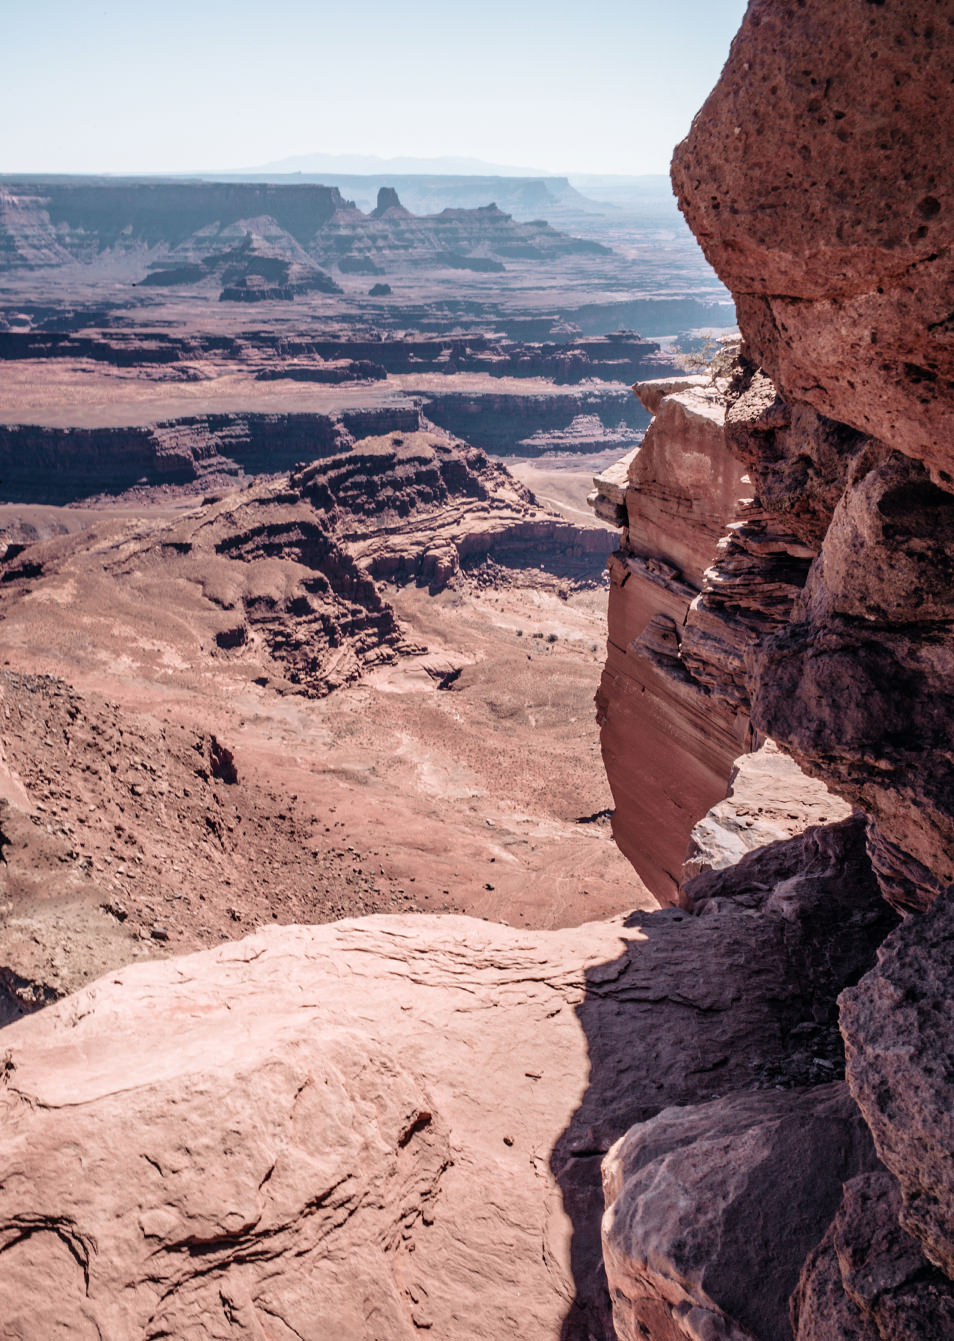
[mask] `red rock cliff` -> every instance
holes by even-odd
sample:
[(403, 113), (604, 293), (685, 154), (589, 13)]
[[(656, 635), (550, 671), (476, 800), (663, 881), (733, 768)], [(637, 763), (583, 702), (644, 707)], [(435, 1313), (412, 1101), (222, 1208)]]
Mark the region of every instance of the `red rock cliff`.
[[(950, 1120), (954, 1050), (949, 953), (954, 901), (954, 778), (951, 774), (954, 532), (954, 315), (951, 311), (954, 203), (945, 128), (954, 121), (954, 5), (947, 0), (916, 7), (877, 0), (752, 0), (720, 81), (675, 154), (672, 175), (680, 203), (706, 254), (735, 296), (745, 346), (740, 370), (726, 393), (725, 447), (748, 469), (754, 501), (749, 512), (771, 546), (784, 533), (803, 572), (761, 628), (745, 613), (758, 603), (758, 580), (733, 612), (753, 634), (725, 682), (759, 733), (768, 734), (866, 816), (868, 851), (885, 898), (906, 915), (879, 952), (879, 964), (840, 998), (851, 1094), (867, 1124), (884, 1169), (851, 1179), (826, 1236), (809, 1254), (791, 1305), (791, 1325), (800, 1341), (954, 1336), (954, 1142)], [(801, 1112), (800, 1125), (824, 1119), (813, 1148), (831, 1152), (840, 1140), (824, 1095), (810, 1087), (726, 1117), (729, 1101), (637, 1127), (607, 1158), (606, 1260), (620, 1337), (779, 1337), (779, 1322), (764, 1312), (764, 1294), (780, 1253), (793, 1249), (802, 1208), (790, 1200), (771, 1248), (743, 1268), (732, 1231), (780, 1140), (789, 1162), (801, 1158), (783, 1128)], [(699, 912), (729, 898), (752, 903), (773, 859), (768, 848), (732, 868), (699, 877), (686, 887), (685, 901)], [(773, 900), (814, 875), (807, 850)], [(769, 1198), (753, 1200), (752, 1217), (773, 1217)], [(836, 905), (840, 857), (826, 865)], [(704, 1209), (706, 1247), (695, 1244)], [(738, 538), (733, 526), (720, 561)]]

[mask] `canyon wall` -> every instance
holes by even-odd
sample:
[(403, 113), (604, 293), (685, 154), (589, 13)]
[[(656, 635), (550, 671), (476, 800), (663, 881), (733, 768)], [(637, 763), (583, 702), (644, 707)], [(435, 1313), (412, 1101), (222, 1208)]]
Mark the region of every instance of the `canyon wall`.
[[(239, 296), (227, 291), (235, 278), (239, 289), (254, 290), (248, 279), (272, 282), (261, 296), (289, 298), (309, 288), (341, 292), (315, 262), (346, 273), (377, 274), (380, 266), (501, 272), (509, 261), (549, 261), (566, 256), (610, 256), (611, 249), (598, 242), (566, 235), (539, 218), (520, 224), (492, 203), (469, 209), (449, 208), (421, 218), (404, 209), (392, 187), (381, 188), (376, 209), (366, 215), (334, 187), (311, 183), (286, 183), (77, 178), (6, 178), (0, 182), (0, 269), (13, 270), (98, 260), (108, 253), (141, 257), (145, 283), (191, 287), (212, 278), (225, 299)], [(304, 281), (285, 294), (279, 291), (291, 278)]]
[[(206, 479), (217, 483), (219, 477), (287, 470), (299, 462), (333, 455), (351, 441), (340, 415), (238, 413), (197, 415), (149, 424), (87, 428), (20, 424), (0, 425), (0, 489), (5, 500), (59, 505), (96, 494), (118, 494), (137, 485), (185, 484)], [(382, 415), (383, 430), (417, 428), (420, 415), (395, 406), (392, 415)]]
[(724, 795), (725, 781), (734, 758), (746, 747), (748, 718), (741, 704), (724, 699), (714, 703), (699, 665), (690, 666), (683, 652), (687, 624), (712, 553), (747, 488), (742, 467), (727, 448), (724, 429), (724, 398), (719, 388), (698, 377), (642, 384), (642, 400), (656, 414), (643, 442), (597, 480), (591, 502), (598, 515), (623, 527), (621, 546), (611, 558), (607, 659), (597, 697), (603, 755), (615, 801), (614, 830), (615, 840), (659, 899), (669, 902), (674, 896), (693, 823)]
[[(601, 692), (605, 744), (618, 805), (617, 829), (636, 857), (651, 816), (639, 807), (644, 740), (624, 726), (628, 699), (649, 655), (669, 657), (669, 684), (695, 681), (719, 737), (726, 706), (759, 737), (770, 736), (805, 770), (850, 803), (865, 825), (867, 857), (885, 901), (904, 915), (879, 952), (879, 963), (840, 997), (848, 1085), (881, 1162), (830, 1202), (831, 1227), (809, 1252), (801, 1205), (793, 1201), (739, 1283), (740, 1221), (775, 1214), (751, 1190), (780, 1147), (797, 1159), (784, 1128), (824, 1112), (824, 1088), (797, 1086), (765, 1103), (741, 1096), (638, 1125), (606, 1158), (605, 1253), (617, 1333), (624, 1338), (778, 1337), (780, 1321), (764, 1314), (764, 1284), (787, 1253), (805, 1257), (801, 1279), (786, 1265), (792, 1327), (800, 1341), (879, 1341), (952, 1335), (954, 1142), (951, 1135), (950, 886), (954, 877), (954, 792), (950, 769), (954, 532), (952, 281), (954, 214), (947, 149), (936, 133), (953, 115), (954, 7), (948, 1), (919, 8), (857, 0), (835, 7), (812, 0), (752, 0), (720, 81), (673, 159), (673, 181), (686, 218), (736, 301), (744, 347), (726, 396), (722, 446), (748, 475), (750, 501), (724, 512), (724, 538), (689, 578), (681, 612), (655, 597), (626, 620), (627, 599), (614, 591), (610, 657)], [(818, 861), (802, 862), (780, 885), (769, 869), (780, 843), (683, 884), (680, 900), (699, 916), (726, 900), (752, 902), (775, 882), (775, 899), (818, 877)], [(616, 568), (663, 559), (686, 574), (637, 475), (638, 456), (619, 486), (628, 524)], [(837, 853), (827, 867), (833, 907), (841, 900)], [(815, 1151), (833, 1150), (834, 1128), (815, 1137)], [(679, 498), (678, 473), (662, 482)], [(649, 612), (648, 630), (625, 642)], [(699, 802), (687, 786), (675, 801)]]

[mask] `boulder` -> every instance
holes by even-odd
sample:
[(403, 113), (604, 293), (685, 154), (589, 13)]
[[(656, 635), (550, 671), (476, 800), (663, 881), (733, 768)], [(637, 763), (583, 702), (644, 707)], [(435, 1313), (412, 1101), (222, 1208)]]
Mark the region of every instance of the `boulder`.
[(736, 299), (741, 330), (786, 401), (801, 403), (926, 462), (939, 482), (950, 484), (954, 465), (954, 325), (949, 298), (954, 272), (954, 208), (946, 147), (936, 130), (954, 117), (954, 91), (949, 78), (954, 46), (949, 5), (941, 4), (913, 14), (908, 7), (849, 0), (834, 7), (823, 0), (752, 0), (720, 80), (673, 158), (673, 180), (679, 202), (706, 255)]
[(9, 1341), (48, 1341), (49, 1337), (322, 1338), (386, 1341), (426, 1331), (458, 1341), (500, 1336), (609, 1341), (613, 1332), (600, 1251), (600, 1159), (625, 1130), (669, 1105), (698, 1103), (753, 1083), (790, 1084), (801, 1075), (800, 1049), (825, 996), (831, 1012), (834, 988), (827, 967), (813, 981), (810, 927), (776, 911), (761, 917), (730, 903), (696, 918), (676, 908), (562, 931), (529, 933), (461, 917), (382, 916), (315, 927), (275, 927), (204, 953), (124, 968), (4, 1030), (0, 1086), (0, 1312)]
[(803, 1260), (824, 1230), (840, 1200), (843, 1180), (877, 1165), (867, 1129), (844, 1086), (835, 1083), (802, 1090), (742, 1092), (690, 1108), (668, 1108), (631, 1131), (609, 1152), (603, 1166), (607, 1210), (603, 1226), (604, 1253), (618, 1339), (625, 1341), (777, 1341), (788, 1332), (788, 1298), (797, 1282)]

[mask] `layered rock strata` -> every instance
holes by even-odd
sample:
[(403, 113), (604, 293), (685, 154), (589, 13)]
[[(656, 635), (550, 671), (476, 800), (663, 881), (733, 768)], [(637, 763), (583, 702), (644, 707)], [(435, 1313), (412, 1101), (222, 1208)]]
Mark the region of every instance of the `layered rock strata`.
[[(302, 460), (337, 453), (352, 441), (341, 416), (314, 414), (209, 414), (123, 427), (63, 428), (29, 424), (0, 424), (0, 464), (3, 498), (10, 501), (60, 505), (90, 496), (118, 494), (141, 485), (195, 485), (201, 489), (250, 474), (288, 470)], [(383, 431), (419, 428), (420, 415), (410, 408), (394, 407), (393, 415), (380, 426)]]
[[(752, 490), (741, 460), (732, 452), (725, 428), (725, 389), (702, 377), (638, 384), (636, 390), (655, 417), (642, 444), (596, 480), (590, 502), (599, 516), (623, 527), (620, 549), (611, 557), (608, 656), (597, 697), (603, 755), (615, 801), (614, 836), (657, 897), (667, 902), (674, 899), (693, 824), (723, 797), (731, 763), (751, 742), (743, 657), (757, 626), (786, 616), (793, 593), (791, 582), (804, 574), (785, 571), (792, 547), (773, 535), (764, 515), (747, 499)], [(767, 568), (773, 571), (774, 586), (765, 583)]]
[(193, 181), (72, 179), (8, 180), (0, 188), (0, 265), (5, 270), (60, 266), (76, 260), (89, 263), (104, 257), (135, 256), (144, 268), (146, 283), (190, 288), (211, 281), (222, 300), (251, 301), (264, 297), (287, 299), (310, 289), (341, 292), (318, 265), (339, 268), (342, 273), (380, 273), (380, 262), (392, 269), (504, 271), (507, 261), (546, 261), (568, 256), (611, 256), (611, 249), (598, 242), (566, 235), (539, 219), (521, 224), (492, 204), (470, 209), (447, 209), (421, 219), (403, 208), (393, 188), (382, 188), (377, 208), (366, 215), (335, 188), (321, 185)]
[[(935, 132), (954, 110), (947, 70), (954, 55), (954, 13), (945, 3), (922, 13), (854, 0), (835, 9), (812, 0), (752, 0), (718, 86), (674, 158), (673, 177), (682, 208), (718, 273), (732, 287), (747, 348), (728, 392), (725, 438), (750, 475), (759, 542), (773, 548), (781, 537), (790, 559), (775, 602), (741, 569), (743, 599), (725, 612), (751, 635), (709, 688), (748, 708), (752, 723), (859, 810), (867, 828), (867, 848), (883, 897), (906, 916), (882, 947), (878, 966), (843, 995), (840, 1025), (848, 1045), (848, 1086), (885, 1167), (849, 1180), (840, 1207), (806, 1262), (792, 1305), (792, 1323), (801, 1341), (917, 1341), (951, 1334), (954, 1237), (949, 1208), (954, 1176), (947, 1084), (954, 1048), (948, 976), (953, 795), (949, 775), (951, 644), (950, 577), (954, 567), (948, 316), (951, 262), (948, 169)], [(735, 1212), (715, 1216), (711, 1260), (691, 1250), (700, 1214), (733, 1199), (736, 1171), (689, 1178), (661, 1136), (659, 1201), (647, 1197), (653, 1134), (637, 1130), (627, 1139), (632, 1160), (609, 1168), (613, 1215), (607, 1230), (607, 1265), (620, 1334), (661, 1337), (775, 1337), (786, 1334), (779, 1288), (772, 1316), (760, 1315), (779, 1242), (796, 1239), (799, 1199), (771, 1233), (730, 1308), (707, 1292), (724, 1257), (721, 1239)], [(683, 898), (703, 916), (724, 898), (744, 898), (755, 911), (776, 847), (689, 880)], [(850, 868), (846, 855), (827, 862), (827, 895), (834, 903)], [(817, 877), (807, 848), (777, 897)], [(718, 586), (709, 579), (696, 608), (718, 603)], [(794, 1116), (800, 1103), (793, 1095), (779, 1104)], [(730, 1269), (724, 1297), (739, 1283)]]
[(649, 398), (656, 414), (643, 442), (608, 474), (597, 478), (592, 502), (598, 515), (624, 526), (620, 549), (611, 557), (607, 659), (597, 696), (603, 756), (615, 802), (614, 837), (658, 898), (672, 900), (693, 822), (723, 795), (729, 764), (744, 748), (747, 725), (732, 712), (713, 718), (706, 693), (681, 662), (680, 644), (688, 610), (700, 587), (709, 557), (743, 491), (742, 470), (726, 448), (723, 430), (724, 404), (716, 388), (685, 384), (660, 398), (658, 384), (652, 384)]
[(395, 614), (377, 581), (415, 582), (438, 592), (466, 566), (488, 559), (518, 567), (547, 566), (564, 576), (596, 577), (610, 545), (605, 528), (575, 526), (538, 506), (526, 489), (479, 451), (436, 431), (368, 438), (279, 478), (205, 500), (201, 506), (174, 520), (100, 522), (92, 543), (88, 531), (31, 544), (13, 543), (0, 550), (0, 611), (7, 640), (28, 642), (34, 636), (34, 602), (67, 606), (55, 638), (71, 626), (70, 592), (76, 582), (101, 595), (101, 647), (154, 661), (159, 655), (148, 638), (129, 636), (148, 607), (155, 627), (169, 630), (179, 672), (205, 673), (210, 657), (227, 657), (231, 671), (248, 680), (264, 678), (311, 697), (323, 695), (409, 647)]
[[(351, 367), (322, 364), (258, 373), (258, 380), (289, 380), (348, 385), (321, 398), (321, 407), (296, 413), (232, 410), (122, 424), (58, 425), (25, 422), (0, 424), (0, 497), (5, 501), (61, 506), (82, 499), (171, 486), (181, 492), (211, 491), (255, 475), (290, 470), (300, 462), (336, 454), (364, 436), (439, 428), (497, 455), (535, 457), (554, 451), (584, 453), (627, 449), (640, 441), (648, 418), (622, 387), (609, 384), (575, 390), (543, 383), (521, 392), (498, 393), (489, 379), (466, 391), (446, 392), (380, 384), (376, 391)], [(134, 397), (130, 418), (137, 412)]]
[(560, 384), (593, 379), (625, 383), (645, 374), (670, 372), (673, 365), (658, 343), (627, 330), (583, 338), (576, 329), (538, 343), (491, 335), (479, 329), (450, 336), (429, 335), (406, 331), (383, 340), (380, 332), (362, 334), (348, 328), (342, 333), (323, 331), (314, 335), (278, 333), (267, 328), (237, 334), (122, 330), (84, 330), (82, 334), (40, 330), (0, 332), (0, 362), (82, 359), (119, 368), (139, 367), (155, 376), (159, 368), (186, 380), (197, 362), (222, 366), (233, 360), (257, 366), (262, 380), (312, 373), (316, 377), (326, 365), (357, 367), (354, 375), (477, 372), (497, 377), (552, 378)]

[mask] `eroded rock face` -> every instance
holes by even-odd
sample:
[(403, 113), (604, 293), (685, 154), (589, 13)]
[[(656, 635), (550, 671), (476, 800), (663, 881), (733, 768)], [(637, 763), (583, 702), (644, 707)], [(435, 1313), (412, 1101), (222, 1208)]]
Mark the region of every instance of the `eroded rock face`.
[(881, 1158), (899, 1181), (903, 1200), (900, 1217), (902, 1227), (919, 1241), (929, 1259), (954, 1278), (954, 1131), (950, 1075), (950, 1041), (954, 1034), (954, 997), (950, 948), (954, 935), (954, 896), (949, 889), (924, 915), (910, 918), (887, 939), (879, 954), (877, 967), (842, 997), (841, 1022), (847, 1045), (849, 1083), (875, 1138)]
[(824, 1239), (808, 1259), (792, 1301), (792, 1326), (798, 1341), (918, 1341), (954, 1334), (954, 1287), (945, 1275), (925, 1259), (917, 1244), (898, 1224), (900, 1197), (897, 1182), (890, 1173), (878, 1172), (859, 1176), (846, 1183), (843, 1201)]
[[(871, 463), (864, 454), (837, 508), (790, 628), (760, 649), (755, 670), (754, 709), (757, 722), (775, 733), (803, 764), (827, 778), (841, 793), (865, 808), (885, 849), (886, 891), (898, 905), (923, 909), (954, 876), (954, 813), (947, 748), (953, 704), (949, 688), (954, 661), (951, 639), (951, 575), (954, 570), (954, 496), (934, 486), (921, 465), (899, 455), (880, 452)], [(888, 857), (892, 849), (902, 855), (901, 863)]]
[[(743, 907), (769, 918), (779, 917), (788, 924), (788, 934), (801, 944), (817, 995), (811, 1015), (817, 1025), (835, 1026), (837, 1014), (833, 1003), (840, 984), (855, 983), (867, 967), (874, 949), (895, 926), (898, 918), (881, 900), (878, 884), (866, 854), (864, 821), (858, 817), (825, 826), (813, 827), (788, 840), (770, 843), (748, 853), (734, 866), (706, 871), (687, 881), (681, 892), (682, 904), (695, 913), (710, 913), (724, 906)], [(808, 1067), (815, 1081), (823, 1077), (826, 1072)]]
[[(895, 918), (882, 899), (865, 853), (863, 820), (849, 819), (752, 852), (735, 867), (705, 873), (686, 884), (686, 898), (693, 913), (686, 938), (696, 939), (695, 927), (716, 926), (731, 913), (762, 929), (764, 951), (795, 969), (795, 978), (777, 987), (809, 1005), (799, 1021), (787, 1030), (784, 1064), (753, 1067), (743, 1094), (730, 1088), (716, 1101), (668, 1109), (633, 1128), (609, 1153), (603, 1165), (607, 1212), (603, 1225), (604, 1252), (617, 1336), (665, 1341), (776, 1341), (787, 1333), (788, 1296), (798, 1280), (804, 1258), (826, 1228), (840, 1200), (843, 1179), (877, 1166), (869, 1131), (844, 1085), (827, 1083), (840, 1076), (842, 1061), (833, 984), (857, 980)], [(811, 968), (811, 986), (798, 984), (798, 957)]]
[[(856, 451), (867, 439), (806, 409), (791, 411), (764, 376), (745, 361), (731, 382), (699, 379), (641, 384), (636, 389), (656, 414), (643, 446), (596, 479), (591, 501), (598, 515), (623, 527), (621, 548), (611, 559), (608, 659), (597, 697), (604, 757), (615, 800), (614, 833), (622, 849), (661, 901), (672, 900), (694, 825), (722, 800), (735, 759), (761, 742), (750, 726), (752, 664), (771, 635), (786, 627), (834, 510), (847, 468), (845, 450)], [(791, 834), (820, 819), (807, 795), (813, 784), (799, 782), (785, 811)], [(764, 843), (784, 836), (774, 831), (761, 838)], [(757, 844), (747, 841), (735, 855)]]
[(688, 615), (716, 545), (747, 489), (743, 468), (727, 448), (723, 431), (724, 395), (702, 378), (649, 384), (645, 394), (656, 415), (642, 445), (597, 479), (591, 502), (598, 514), (624, 527), (620, 548), (612, 557), (607, 660), (597, 697), (603, 755), (615, 802), (614, 837), (658, 899), (673, 900), (692, 824), (723, 796), (731, 763), (746, 745), (748, 717), (733, 704), (714, 702), (698, 666), (691, 668), (683, 655)]
[[(227, 656), (233, 669), (249, 680), (264, 676), (315, 697), (358, 678), (365, 668), (394, 658), (410, 646), (377, 579), (415, 582), (441, 591), (466, 562), (493, 556), (516, 565), (551, 563), (564, 575), (596, 575), (609, 546), (604, 528), (574, 526), (537, 505), (528, 491), (480, 451), (434, 430), (370, 437), (274, 480), (211, 499), (179, 518), (102, 525), (92, 543), (88, 533), (59, 537), (28, 546), (16, 544), (0, 549), (0, 600), (8, 639), (30, 641), (34, 599), (70, 606), (71, 583), (101, 592), (100, 647), (118, 646), (116, 655), (130, 655), (130, 635), (140, 614), (121, 627), (126, 602), (149, 609), (156, 626), (171, 628), (181, 669), (206, 667), (210, 656)], [(195, 627), (188, 633), (176, 612), (186, 613)], [(154, 657), (147, 643), (135, 652)]]
[(951, 303), (954, 221), (946, 152), (936, 133), (954, 117), (954, 95), (948, 74), (954, 55), (954, 29), (949, 4), (920, 9), (852, 0), (834, 7), (819, 0), (753, 0), (734, 43), (721, 79), (673, 159), (673, 180), (681, 206), (713, 266), (734, 294), (743, 331), (783, 396), (873, 436), (928, 464), (942, 482), (950, 483), (954, 368)]

